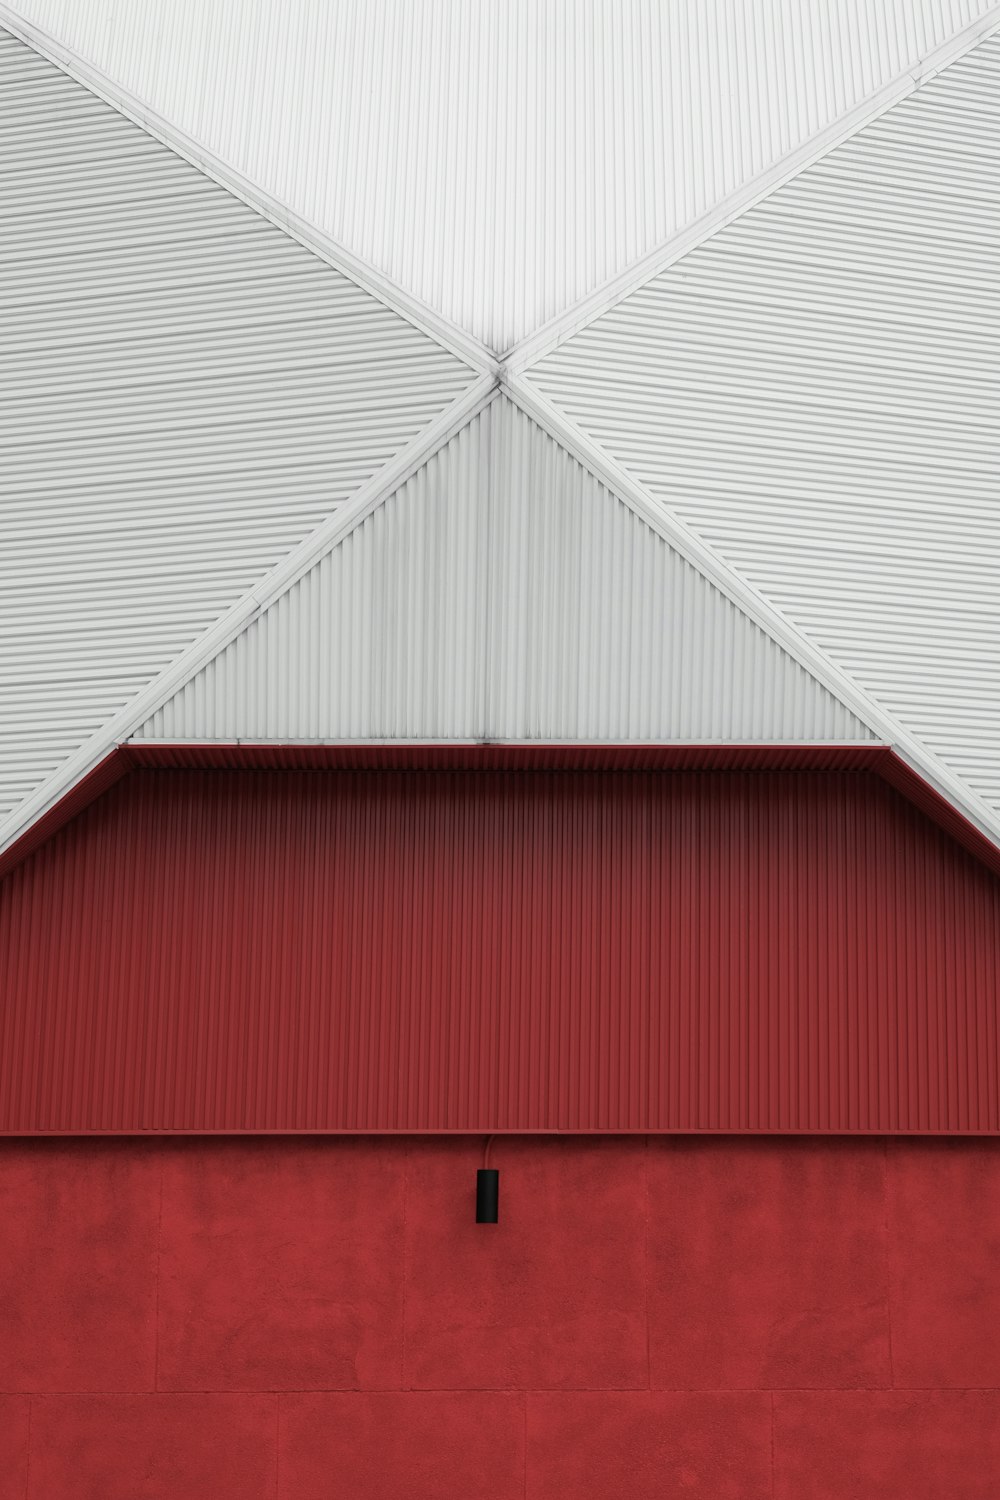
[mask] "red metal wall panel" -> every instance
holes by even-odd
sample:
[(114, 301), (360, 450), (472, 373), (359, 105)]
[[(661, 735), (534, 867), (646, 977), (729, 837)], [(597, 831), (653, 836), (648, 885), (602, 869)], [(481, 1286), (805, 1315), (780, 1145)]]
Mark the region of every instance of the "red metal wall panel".
[(755, 771), (875, 770), (995, 873), (1000, 874), (1000, 848), (883, 743), (835, 744), (737, 744), (691, 743), (601, 744), (524, 742), (357, 742), (289, 743), (133, 741), (120, 745), (0, 854), (0, 880), (33, 850), (132, 768), (298, 770), (730, 770)]
[(1000, 1140), (521, 1137), (496, 1141), (491, 1157), (502, 1175), (499, 1225), (473, 1223), (474, 1180), (482, 1139), (292, 1138), (0, 1141), (0, 1494), (27, 1500), (271, 1500), (394, 1499), (515, 1500), (656, 1500), (679, 1494), (690, 1500), (995, 1500), (1000, 1463), (1000, 1273)]
[(994, 1131), (998, 1129), (996, 994), (1000, 935), (1000, 883), (875, 775), (838, 773), (488, 772), (254, 772), (135, 770), (11, 873), (0, 888), (0, 1128), (7, 1131), (237, 1130)]

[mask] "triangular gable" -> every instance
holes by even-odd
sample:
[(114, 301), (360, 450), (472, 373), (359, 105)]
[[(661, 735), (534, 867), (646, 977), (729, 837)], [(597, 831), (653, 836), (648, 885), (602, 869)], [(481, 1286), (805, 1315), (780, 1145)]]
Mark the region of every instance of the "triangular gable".
[(509, 399), (495, 398), (410, 479), (320, 558), (149, 718), (136, 739), (294, 741), (475, 739), (577, 741), (855, 742), (874, 738), (868, 728), (660, 535)]

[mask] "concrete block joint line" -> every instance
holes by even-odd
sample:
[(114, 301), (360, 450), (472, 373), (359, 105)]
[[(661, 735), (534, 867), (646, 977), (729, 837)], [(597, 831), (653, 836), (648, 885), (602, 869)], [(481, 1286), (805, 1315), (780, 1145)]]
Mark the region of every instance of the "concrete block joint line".
[[(996, 1198), (997, 1142), (948, 1149), (935, 1142), (867, 1140), (538, 1140), (501, 1142), (507, 1212), (493, 1235), (471, 1222), (468, 1188), (483, 1141), (66, 1141), (45, 1146), (48, 1180), (39, 1175), (37, 1145), (7, 1141), (0, 1152), (0, 1184), (22, 1202), (15, 1233), (4, 1231), (19, 1313), (0, 1357), (4, 1415), (0, 1468), (13, 1494), (30, 1461), (30, 1495), (70, 1493), (82, 1458), (90, 1483), (117, 1495), (144, 1481), (158, 1494), (272, 1494), (312, 1494), (336, 1469), (338, 1493), (497, 1494), (658, 1494), (677, 1484), (698, 1495), (847, 1494), (877, 1478), (883, 1493), (987, 1495), (994, 1471), (999, 1372), (980, 1287), (989, 1264), (981, 1207)], [(88, 1234), (85, 1254), (68, 1218), (53, 1236), (45, 1202), (54, 1186)], [(406, 1296), (409, 1357), (400, 1382), (401, 1307)], [(653, 1211), (643, 1233), (646, 1182)]]

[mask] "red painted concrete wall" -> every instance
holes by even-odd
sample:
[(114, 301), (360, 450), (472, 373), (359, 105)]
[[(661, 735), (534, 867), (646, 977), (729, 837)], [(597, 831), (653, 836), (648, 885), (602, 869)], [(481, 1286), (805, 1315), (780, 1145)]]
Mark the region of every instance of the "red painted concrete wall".
[(500, 1140), (502, 1219), (498, 1228), (476, 1227), (471, 1202), (482, 1142), (457, 1139), (289, 1139), (5, 1141), (0, 1147), (0, 1494), (8, 1500), (359, 1500), (440, 1500), (614, 1500), (996, 1500), (1000, 1468), (1000, 1141), (588, 1138)]

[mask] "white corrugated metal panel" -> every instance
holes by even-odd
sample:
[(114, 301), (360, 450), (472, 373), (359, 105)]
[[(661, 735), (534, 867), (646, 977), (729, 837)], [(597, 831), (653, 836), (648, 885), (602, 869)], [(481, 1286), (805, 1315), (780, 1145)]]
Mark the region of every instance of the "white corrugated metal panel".
[(751, 741), (854, 741), (872, 737), (863, 724), (636, 514), (506, 398), (497, 398), (379, 508), (354, 529), (150, 718), (136, 738), (217, 740), (472, 739)]
[(491, 507), (491, 734), (498, 738), (666, 741), (819, 741), (869, 738), (860, 721), (626, 504), (522, 412), (506, 401), (499, 413), (495, 444), (495, 500)]
[(11, 809), (474, 381), (472, 371), (405, 320), (311, 254), (6, 32), (0, 29), (0, 817)]
[(530, 372), (530, 380), (785, 615), (979, 796), (1000, 810), (1000, 509), (1000, 39), (995, 36), (593, 324)]
[(274, 196), (492, 347), (502, 352), (700, 216), (988, 11), (991, 0), (548, 0), (271, 0), (16, 0), (13, 10), (48, 31)]
[(473, 738), (482, 732), (485, 636), (485, 521), (489, 492), (491, 406), (486, 408), (235, 638), (141, 727), (135, 738), (275, 740)]

